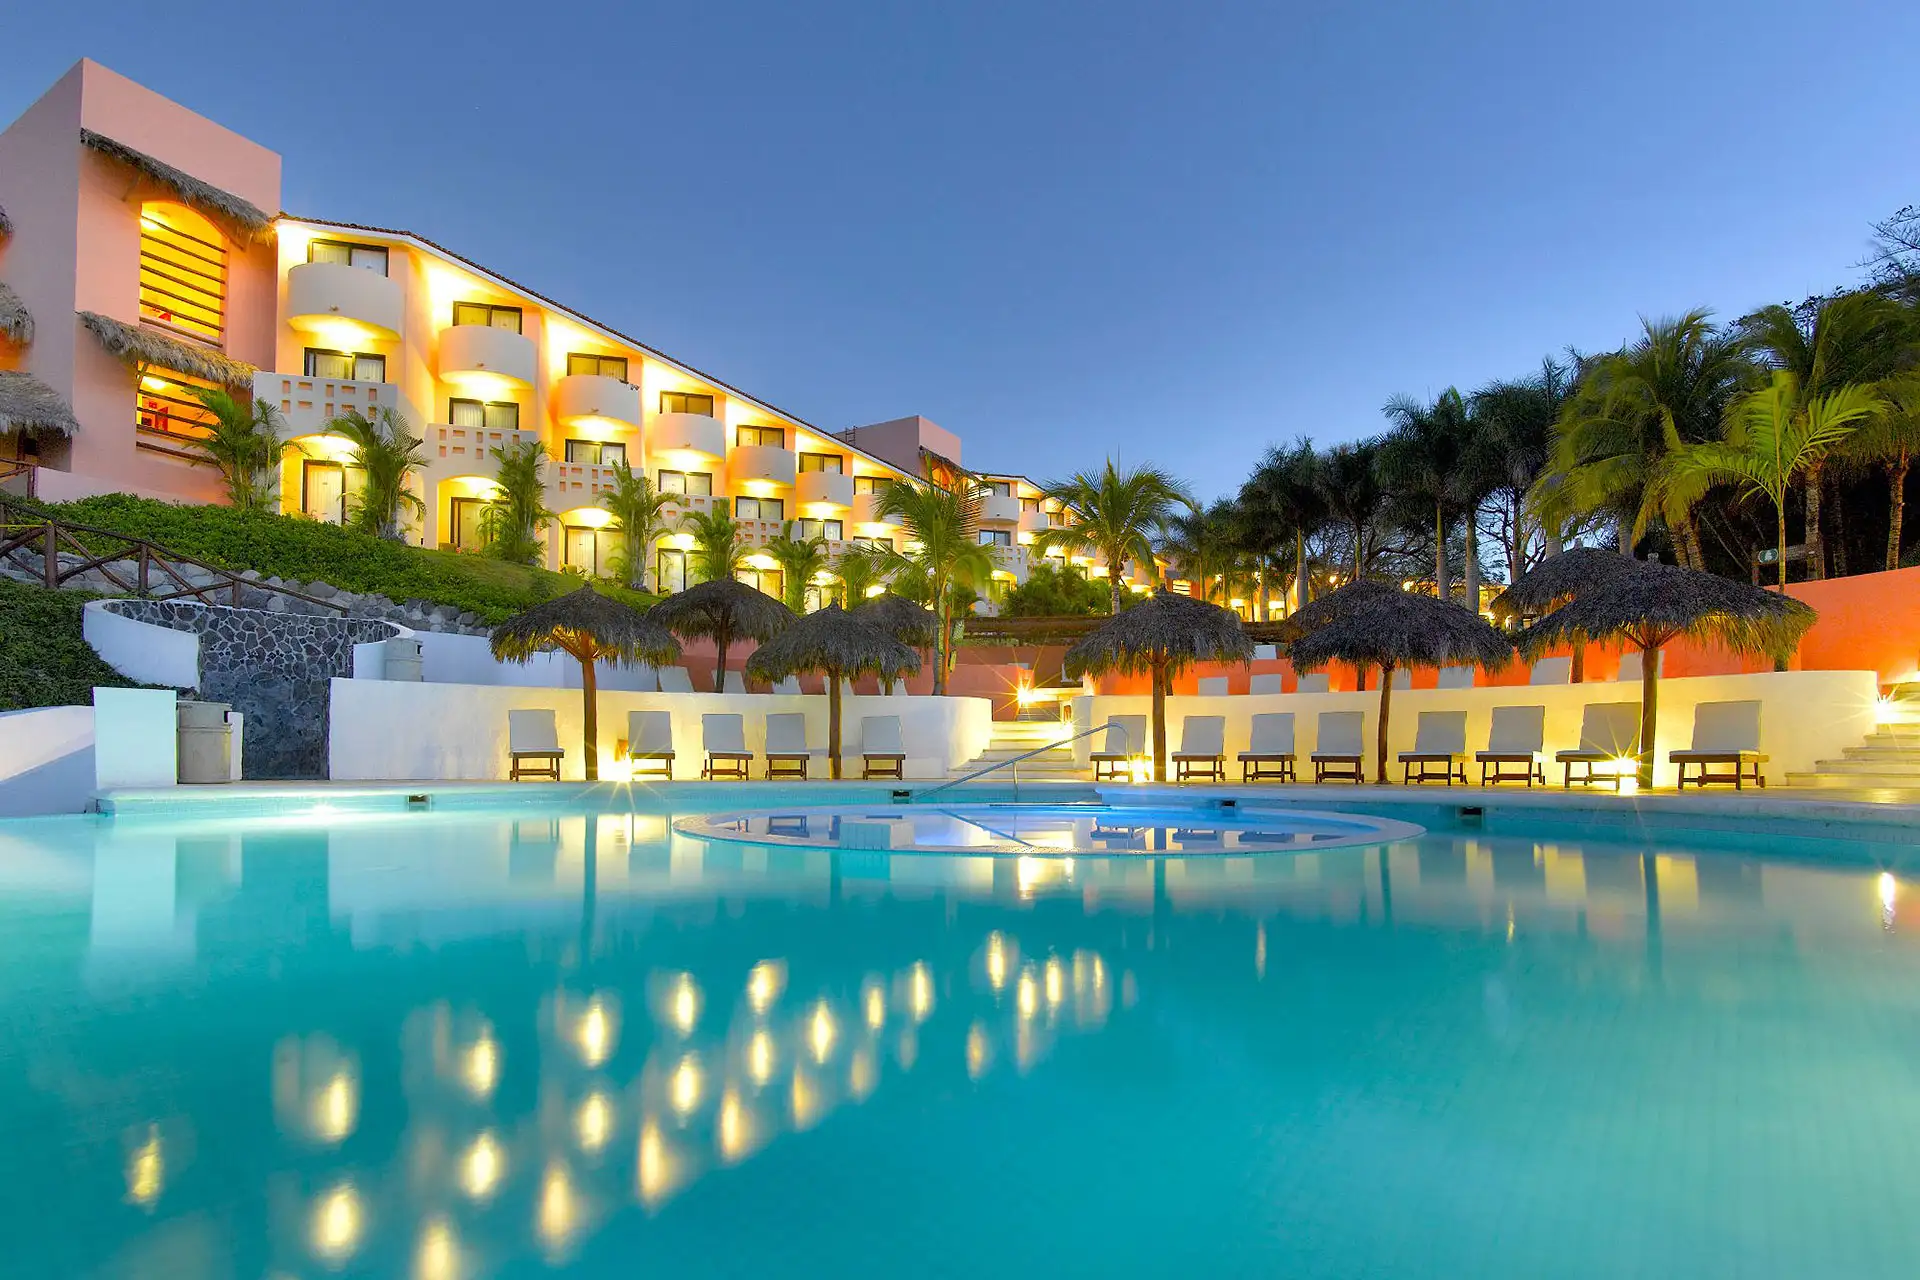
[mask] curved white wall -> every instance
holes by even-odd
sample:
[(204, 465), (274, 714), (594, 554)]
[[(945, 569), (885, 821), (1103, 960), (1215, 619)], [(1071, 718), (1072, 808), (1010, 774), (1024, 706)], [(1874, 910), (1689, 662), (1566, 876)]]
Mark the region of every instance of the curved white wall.
[(100, 657), (122, 675), (135, 682), (179, 689), (193, 689), (198, 687), (199, 639), (195, 634), (143, 622), (109, 611), (107, 601), (90, 601), (83, 608), (83, 636)]

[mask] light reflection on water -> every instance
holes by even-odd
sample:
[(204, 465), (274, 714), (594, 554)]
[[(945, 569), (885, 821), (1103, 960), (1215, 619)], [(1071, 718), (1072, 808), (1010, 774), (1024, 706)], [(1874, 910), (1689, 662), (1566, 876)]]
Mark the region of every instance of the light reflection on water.
[(1647, 1269), (1705, 1275), (1899, 1274), (1918, 1240), (1897, 1203), (1920, 1161), (1909, 1127), (1917, 951), (1900, 924), (1906, 853), (1881, 849), (1843, 866), (1591, 841), (1445, 832), (1389, 845), (1265, 857), (996, 859), (709, 844), (674, 834), (660, 815), (424, 816), (351, 826), (51, 824), (0, 831), (0, 1219), (21, 1275), (630, 1274), (634, 1257), (680, 1272), (907, 1272), (1612, 1275)]

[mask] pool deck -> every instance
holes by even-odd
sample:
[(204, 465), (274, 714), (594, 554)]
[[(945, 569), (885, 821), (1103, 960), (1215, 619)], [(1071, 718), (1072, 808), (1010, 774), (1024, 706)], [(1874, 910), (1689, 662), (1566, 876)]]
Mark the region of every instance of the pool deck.
[[(1089, 782), (1037, 782), (1018, 786), (971, 784), (944, 791), (957, 802), (1049, 801), (1238, 804), (1395, 813), (1411, 821), (1478, 821), (1499, 827), (1552, 820), (1621, 830), (1651, 824), (1663, 829), (1754, 831), (1761, 824), (1791, 824), (1796, 835), (1920, 844), (1920, 791), (1811, 789), (1648, 791), (1633, 795), (1545, 788), (1323, 784), (1093, 784)], [(897, 790), (922, 796), (940, 784), (928, 781), (587, 783), (409, 782), (387, 783), (263, 782), (213, 786), (113, 790), (96, 797), (101, 813), (117, 818), (219, 818), (338, 812), (370, 813), (580, 805), (668, 812), (685, 807), (863, 804), (892, 800)]]

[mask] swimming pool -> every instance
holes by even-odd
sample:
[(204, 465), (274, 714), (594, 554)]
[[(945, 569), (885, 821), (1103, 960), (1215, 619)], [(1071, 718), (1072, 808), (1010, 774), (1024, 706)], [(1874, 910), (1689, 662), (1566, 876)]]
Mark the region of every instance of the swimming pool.
[(628, 808), (45, 821), (0, 825), (0, 1194), (10, 1274), (26, 1276), (957, 1275), (1905, 1276), (1912, 1273), (1920, 950), (1908, 921), (1914, 849), (1753, 838), (1745, 849), (1707, 848), (1664, 833), (1519, 835), (1441, 820), (1381, 842), (1250, 855), (1122, 850), (1047, 858), (828, 848), (688, 836), (655, 796)]

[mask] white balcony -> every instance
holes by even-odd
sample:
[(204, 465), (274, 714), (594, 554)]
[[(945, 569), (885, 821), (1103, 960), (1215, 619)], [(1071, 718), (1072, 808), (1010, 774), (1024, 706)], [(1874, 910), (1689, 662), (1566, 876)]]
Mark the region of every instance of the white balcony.
[(1044, 530), (1048, 527), (1048, 518), (1045, 512), (1040, 510), (1028, 510), (1022, 509), (1017, 526), (1021, 533), (1037, 533)]
[(851, 506), (851, 520), (857, 524), (877, 524), (890, 523), (882, 518), (879, 511), (882, 495), (871, 493), (854, 494)]
[(735, 485), (754, 483), (788, 486), (794, 485), (797, 473), (797, 460), (794, 452), (783, 447), (760, 445), (743, 445), (735, 448), (728, 459), (728, 473), (730, 482)]
[(725, 432), (721, 423), (709, 415), (684, 413), (658, 413), (648, 426), (646, 443), (649, 455), (655, 460), (669, 465), (716, 462), (725, 457)]
[(503, 430), (435, 424), (428, 429), (425, 452), (427, 459), (425, 471), (433, 479), (456, 476), (477, 476), (491, 479), (498, 470), (498, 461), (491, 456), (492, 449), (506, 451), (540, 439), (539, 433), (528, 430)]
[(806, 515), (838, 516), (850, 509), (854, 501), (852, 476), (822, 471), (799, 472), (795, 484), (795, 500)]
[(548, 460), (546, 467), (547, 506), (555, 512), (564, 512), (584, 507), (597, 507), (602, 493), (612, 491), (616, 486), (615, 469), (611, 466)]
[(398, 341), (403, 322), (404, 304), (400, 282), (374, 271), (339, 263), (311, 262), (293, 266), (287, 274), (287, 321), (292, 328), (319, 336), (330, 347), (353, 350), (370, 341)]
[(982, 503), (981, 518), (984, 523), (1017, 523), (1021, 514), (1020, 500), (1014, 496), (989, 493), (984, 498)]
[(316, 378), (260, 371), (254, 378), (254, 402), (274, 405), (285, 421), (284, 436), (289, 440), (323, 431), (328, 421), (355, 411), (372, 418), (380, 408), (396, 408), (410, 417), (398, 387), (389, 383)]
[(536, 375), (536, 348), (531, 339), (510, 329), (481, 325), (459, 325), (441, 330), (439, 341), (439, 374), (446, 381), (470, 385), (477, 393), (531, 387)]
[(702, 514), (717, 510), (724, 512), (731, 510), (731, 500), (724, 495), (684, 495), (674, 495), (671, 502), (662, 510), (662, 521), (668, 531), (678, 533), (681, 519), (691, 514)]
[(641, 423), (640, 391), (637, 387), (615, 378), (591, 374), (574, 374), (557, 379), (553, 388), (554, 415), (559, 422), (568, 426), (600, 426), (617, 430), (636, 429)]

